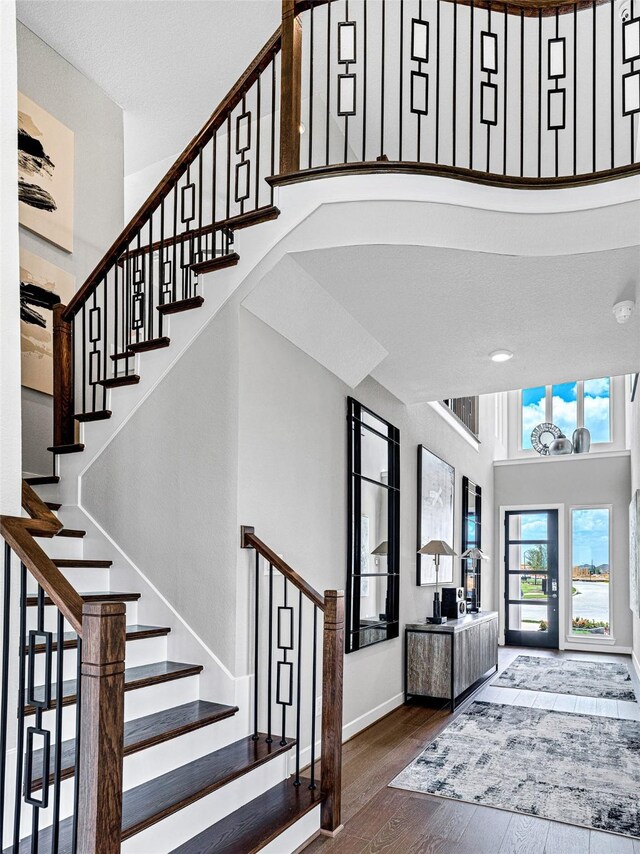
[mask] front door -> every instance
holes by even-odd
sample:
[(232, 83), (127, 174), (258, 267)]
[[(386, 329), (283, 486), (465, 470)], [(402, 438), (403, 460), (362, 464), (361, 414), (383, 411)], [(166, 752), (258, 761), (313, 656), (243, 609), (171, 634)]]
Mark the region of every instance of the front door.
[(505, 643), (509, 645), (558, 648), (559, 629), (558, 608), (558, 510), (527, 510), (523, 511), (509, 511), (505, 514)]

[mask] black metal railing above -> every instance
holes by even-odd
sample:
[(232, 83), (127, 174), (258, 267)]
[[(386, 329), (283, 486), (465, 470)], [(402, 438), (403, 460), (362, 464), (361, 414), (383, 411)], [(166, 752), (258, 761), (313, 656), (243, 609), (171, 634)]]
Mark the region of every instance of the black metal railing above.
[(443, 404), (449, 408), (458, 419), (476, 438), (479, 437), (480, 426), (479, 411), (479, 396), (466, 397), (451, 399), (443, 399)]
[(305, 0), (296, 4), (302, 28), (301, 139), (299, 170), (306, 176), (334, 174), (347, 164), (357, 170), (428, 172), (480, 182), (526, 187), (549, 187), (592, 182), (639, 172), (637, 132), (640, 109), (640, 6), (638, 0), (622, 4), (615, 0), (556, 2), (545, 0), (396, 0)]

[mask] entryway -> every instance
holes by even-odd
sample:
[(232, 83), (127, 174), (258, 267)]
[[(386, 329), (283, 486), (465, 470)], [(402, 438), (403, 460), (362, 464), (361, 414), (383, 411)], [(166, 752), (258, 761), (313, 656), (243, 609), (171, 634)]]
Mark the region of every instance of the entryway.
[(558, 571), (558, 510), (527, 510), (506, 510), (504, 523), (505, 609), (505, 644), (510, 645), (539, 647), (557, 649), (559, 644)]

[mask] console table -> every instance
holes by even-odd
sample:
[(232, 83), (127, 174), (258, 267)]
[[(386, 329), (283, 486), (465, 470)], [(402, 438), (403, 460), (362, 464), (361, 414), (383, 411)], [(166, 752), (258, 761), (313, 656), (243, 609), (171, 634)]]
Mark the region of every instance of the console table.
[(405, 629), (405, 700), (415, 696), (450, 700), (452, 712), (456, 706), (456, 700), (490, 671), (495, 672), (498, 666), (498, 612), (483, 612), (448, 621), (440, 626), (427, 623), (406, 624)]

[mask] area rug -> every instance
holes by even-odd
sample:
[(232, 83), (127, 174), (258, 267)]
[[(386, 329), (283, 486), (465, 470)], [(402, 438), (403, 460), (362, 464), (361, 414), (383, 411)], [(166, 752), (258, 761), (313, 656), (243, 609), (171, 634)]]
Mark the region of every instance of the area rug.
[(390, 786), (534, 815), (549, 819), (640, 838), (640, 722), (476, 701), (449, 726), (424, 751), (391, 782)]
[(636, 697), (628, 667), (622, 664), (519, 655), (510, 666), (491, 683), (495, 686), (572, 695), (620, 700), (635, 701)]

